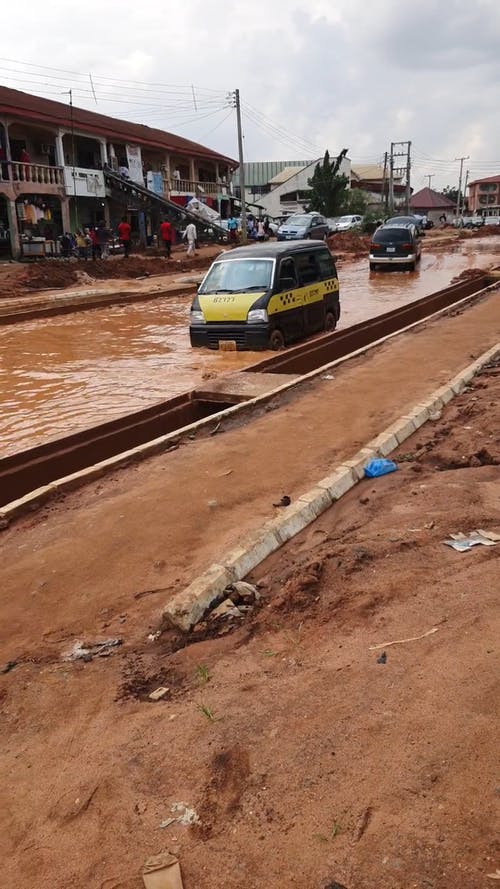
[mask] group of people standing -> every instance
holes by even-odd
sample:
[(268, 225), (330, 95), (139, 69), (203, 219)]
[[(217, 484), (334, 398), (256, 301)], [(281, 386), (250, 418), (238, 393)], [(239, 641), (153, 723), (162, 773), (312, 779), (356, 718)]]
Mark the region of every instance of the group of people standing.
[[(80, 259), (107, 259), (110, 252), (110, 246), (114, 240), (114, 233), (101, 221), (95, 226), (78, 229), (75, 234), (65, 233), (60, 238), (62, 256), (68, 258), (76, 253)], [(159, 237), (159, 244), (168, 259), (171, 257), (171, 250), (176, 236), (172, 224), (165, 218), (160, 224)], [(132, 243), (132, 228), (125, 215), (117, 226), (117, 236), (126, 259), (130, 254)], [(188, 256), (194, 256), (197, 240), (197, 231), (194, 223), (190, 222), (182, 235), (186, 243)]]

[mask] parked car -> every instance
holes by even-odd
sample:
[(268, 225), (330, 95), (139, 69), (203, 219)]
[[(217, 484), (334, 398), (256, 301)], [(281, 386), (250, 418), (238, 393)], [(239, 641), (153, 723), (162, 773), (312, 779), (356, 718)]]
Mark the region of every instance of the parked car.
[(308, 214), (296, 214), (288, 218), (279, 228), (277, 232), (277, 241), (303, 239), (325, 239), (329, 233), (329, 227), (325, 218), (317, 213), (310, 213)]
[(336, 232), (341, 232), (360, 227), (362, 223), (362, 216), (358, 215), (354, 215), (345, 215), (338, 218), (335, 224), (335, 228), (333, 230)]
[(341, 217), (333, 217), (331, 218), (327, 218), (326, 221), (329, 227), (329, 230), (330, 234), (334, 233), (337, 229), (337, 225), (340, 220)]
[(421, 243), (419, 229), (412, 223), (386, 223), (378, 228), (373, 234), (370, 246), (369, 257), (370, 270), (375, 270), (378, 266), (395, 265), (414, 271), (417, 263), (421, 257)]
[(395, 225), (410, 224), (416, 226), (416, 227), (420, 233), (423, 231), (424, 226), (422, 225), (422, 221), (423, 217), (416, 215), (409, 215), (405, 216), (397, 216), (389, 218), (385, 221), (384, 225)]

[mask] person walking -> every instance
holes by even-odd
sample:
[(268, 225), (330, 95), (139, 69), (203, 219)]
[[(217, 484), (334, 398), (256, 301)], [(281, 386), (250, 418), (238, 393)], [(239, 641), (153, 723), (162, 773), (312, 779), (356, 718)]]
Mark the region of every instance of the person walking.
[(102, 259), (106, 259), (109, 255), (109, 233), (103, 221), (100, 221), (98, 225), (96, 232), (97, 239), (100, 249)]
[(197, 232), (195, 224), (191, 221), (186, 228), (183, 238), (187, 241), (187, 256), (190, 257), (195, 255), (195, 250), (197, 238)]
[(128, 258), (130, 253), (131, 239), (130, 241), (131, 233), (131, 226), (128, 222), (125, 215), (122, 220), (118, 226), (118, 236), (121, 243), (124, 249), (124, 258)]
[(171, 256), (172, 230), (171, 223), (165, 219), (160, 226), (160, 232), (161, 238), (166, 255), (169, 260)]
[(92, 227), (89, 231), (89, 236), (91, 241), (92, 249), (92, 260), (96, 260), (101, 258), (101, 247), (98, 241), (97, 235), (95, 227)]
[(228, 221), (228, 226), (227, 224), (229, 235), (229, 239), (231, 243), (236, 243), (237, 239), (238, 222), (232, 214)]

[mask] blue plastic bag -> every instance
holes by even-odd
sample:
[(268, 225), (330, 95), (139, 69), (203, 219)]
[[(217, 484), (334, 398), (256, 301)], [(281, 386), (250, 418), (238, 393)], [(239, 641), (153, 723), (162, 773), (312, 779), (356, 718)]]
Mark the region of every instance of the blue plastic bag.
[(364, 473), (367, 478), (376, 478), (395, 471), (398, 469), (397, 465), (393, 461), (386, 459), (373, 459), (365, 466)]

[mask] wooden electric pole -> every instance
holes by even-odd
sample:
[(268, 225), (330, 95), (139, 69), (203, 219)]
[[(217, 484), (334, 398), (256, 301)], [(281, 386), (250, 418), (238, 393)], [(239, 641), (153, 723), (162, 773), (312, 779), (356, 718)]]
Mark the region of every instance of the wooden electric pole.
[(246, 204), (245, 183), (244, 157), (243, 152), (243, 139), (241, 119), (240, 96), (239, 89), (235, 89), (234, 94), (234, 106), (236, 110), (239, 162), (240, 202), (241, 200), (241, 239), (244, 244), (247, 239)]

